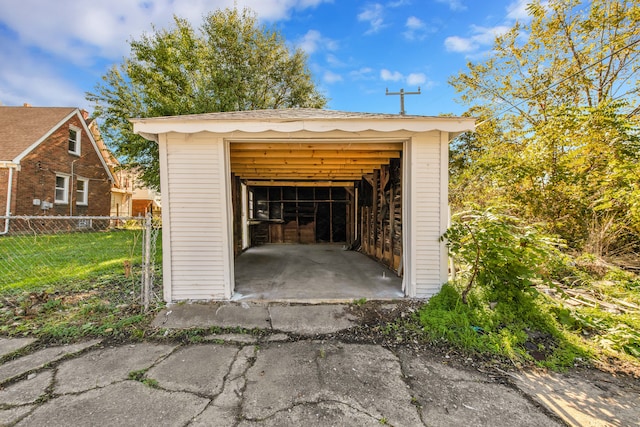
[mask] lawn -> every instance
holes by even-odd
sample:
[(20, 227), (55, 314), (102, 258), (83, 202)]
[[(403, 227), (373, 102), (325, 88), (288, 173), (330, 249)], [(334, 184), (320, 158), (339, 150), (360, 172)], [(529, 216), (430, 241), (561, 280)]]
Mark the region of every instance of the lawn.
[[(52, 340), (70, 340), (80, 336), (125, 334), (136, 331), (138, 326), (147, 319), (140, 306), (140, 292), (143, 232), (138, 229), (117, 230), (43, 235), (6, 236), (0, 238), (0, 334), (17, 335), (32, 335)], [(153, 288), (158, 303), (161, 299), (161, 239), (158, 232), (153, 253), (155, 275)]]
[[(127, 265), (133, 266), (133, 271), (139, 270), (141, 262), (141, 252), (142, 230), (118, 230), (105, 232), (69, 233), (50, 235), (6, 236), (0, 239), (0, 295), (15, 291), (72, 290), (89, 287), (91, 283), (111, 278), (123, 280), (128, 273)], [(157, 253), (156, 255), (159, 261), (162, 254)]]

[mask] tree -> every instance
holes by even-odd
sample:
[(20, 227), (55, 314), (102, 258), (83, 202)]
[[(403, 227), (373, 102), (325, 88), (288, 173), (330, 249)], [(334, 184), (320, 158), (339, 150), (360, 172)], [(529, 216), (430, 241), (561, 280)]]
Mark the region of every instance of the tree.
[[(483, 62), (468, 65), (468, 69), (451, 78), (450, 82), (461, 94), (461, 99), (472, 106), (471, 113), (480, 112), (482, 118), (471, 147), (467, 141), (453, 146), (452, 161), (465, 159), (461, 173), (452, 179), (454, 195), (462, 191), (470, 179), (490, 187), (480, 192), (469, 192), (465, 202), (458, 196), (459, 209), (469, 202), (474, 205), (513, 204), (513, 213), (530, 221), (545, 223), (549, 232), (558, 234), (574, 248), (591, 250), (599, 255), (621, 248), (640, 237), (639, 194), (637, 177), (640, 173), (638, 123), (640, 84), (637, 71), (640, 64), (640, 6), (637, 1), (617, 0), (551, 0), (544, 2), (536, 0), (528, 8), (531, 20), (528, 24), (518, 23), (507, 33), (497, 38), (491, 56)], [(474, 193), (485, 199), (473, 198)]]
[(185, 20), (174, 16), (175, 26), (168, 30), (160, 29), (131, 42), (131, 54), (119, 65), (114, 66), (105, 74), (93, 93), (87, 93), (87, 99), (95, 103), (95, 116), (99, 119), (101, 133), (119, 157), (124, 158), (127, 164), (142, 171), (141, 179), (149, 186), (159, 189), (159, 171), (157, 145), (133, 134), (130, 118), (150, 117), (243, 110), (303, 107), (322, 108), (326, 103), (326, 98), (316, 89), (306, 63), (307, 57), (300, 49), (290, 50), (279, 33), (258, 24), (255, 14), (248, 10), (222, 9), (205, 16), (198, 32)]

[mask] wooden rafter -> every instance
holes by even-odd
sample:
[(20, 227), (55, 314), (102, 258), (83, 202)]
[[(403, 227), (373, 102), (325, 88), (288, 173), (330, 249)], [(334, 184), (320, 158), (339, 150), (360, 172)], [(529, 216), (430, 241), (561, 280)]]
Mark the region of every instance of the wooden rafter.
[(301, 166), (294, 168), (290, 166), (286, 165), (253, 166), (245, 165), (233, 165), (231, 171), (255, 171), (276, 172), (286, 170), (304, 171), (307, 172), (315, 171), (319, 172), (326, 171), (336, 171), (355, 172), (363, 174), (370, 173), (377, 167), (373, 165), (367, 167), (344, 165), (334, 165), (312, 166)]
[(373, 151), (366, 151), (362, 150), (354, 151), (330, 150), (280, 150), (248, 151), (232, 149), (230, 154), (232, 159), (237, 158), (303, 158), (359, 158), (363, 159), (368, 158), (400, 158), (400, 151), (385, 151), (379, 150)]
[(306, 143), (302, 142), (300, 143), (233, 143), (232, 150), (237, 151), (258, 151), (281, 150), (302, 150), (306, 151), (311, 150), (366, 151), (370, 150), (377, 151), (383, 150), (396, 151), (402, 151), (403, 143)]
[(233, 142), (230, 146), (230, 160), (231, 172), (245, 180), (288, 180), (308, 182), (320, 180), (333, 180), (356, 181), (388, 164), (392, 159), (401, 157), (402, 143), (385, 141), (380, 143), (368, 142), (346, 142), (342, 143), (324, 142)]
[(276, 179), (297, 179), (310, 180), (308, 179), (316, 180), (320, 179), (329, 180), (360, 180), (361, 175), (354, 173), (350, 174), (344, 173), (335, 174), (317, 173), (303, 173), (288, 172), (284, 173), (273, 173), (268, 175), (257, 173), (245, 173), (237, 175), (244, 179), (259, 179), (263, 178)]
[(386, 164), (390, 161), (390, 157), (362, 159), (338, 158), (319, 159), (307, 158), (280, 158), (282, 159), (272, 158), (267, 159), (261, 158), (242, 158), (232, 157), (231, 160), (232, 164), (243, 165), (253, 165), (257, 166), (264, 165), (276, 165), (301, 166), (309, 166), (316, 167), (328, 165), (336, 165), (373, 166), (382, 164)]
[(353, 181), (325, 181), (321, 180), (303, 181), (272, 180), (247, 180), (245, 185), (252, 186), (275, 187), (324, 187), (338, 187), (353, 188)]

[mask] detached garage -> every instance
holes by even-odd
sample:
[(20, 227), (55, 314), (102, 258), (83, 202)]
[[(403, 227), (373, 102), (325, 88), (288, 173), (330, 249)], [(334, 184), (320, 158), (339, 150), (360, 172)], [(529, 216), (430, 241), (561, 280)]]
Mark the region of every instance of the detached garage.
[[(163, 204), (163, 280), (165, 301), (231, 299), (236, 289), (234, 259), (255, 248), (271, 245), (291, 250), (291, 245), (324, 245), (356, 250), (381, 264), (400, 279), (402, 296), (426, 298), (436, 293), (447, 279), (447, 250), (439, 239), (448, 225), (448, 143), (458, 134), (474, 130), (474, 118), (435, 117), (357, 113), (312, 109), (279, 109), (205, 114), (132, 120), (135, 132), (159, 144), (161, 181)], [(302, 277), (297, 285), (303, 292), (309, 281)]]

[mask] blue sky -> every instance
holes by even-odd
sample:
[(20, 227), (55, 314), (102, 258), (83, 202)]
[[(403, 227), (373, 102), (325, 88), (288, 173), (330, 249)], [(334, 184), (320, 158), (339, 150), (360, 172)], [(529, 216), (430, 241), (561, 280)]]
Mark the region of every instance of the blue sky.
[(202, 21), (202, 16), (220, 7), (246, 6), (255, 11), (262, 23), (277, 28), (291, 46), (303, 48), (309, 56), (308, 63), (318, 86), (329, 99), (329, 109), (360, 112), (399, 113), (400, 107), (399, 96), (385, 96), (386, 87), (390, 92), (422, 90), (422, 95), (405, 96), (406, 114), (435, 115), (443, 113), (463, 114), (467, 107), (455, 102), (456, 94), (447, 82), (448, 77), (465, 69), (467, 61), (477, 61), (489, 54), (494, 37), (510, 28), (517, 21), (526, 19), (526, 0), (393, 0), (376, 2), (341, 0), (83, 0), (0, 0), (0, 101), (1, 105), (75, 106), (92, 110), (92, 105), (85, 100), (85, 92), (93, 90), (108, 68), (129, 54), (129, 40), (139, 38), (142, 33), (169, 26), (174, 14), (187, 19), (197, 28)]

